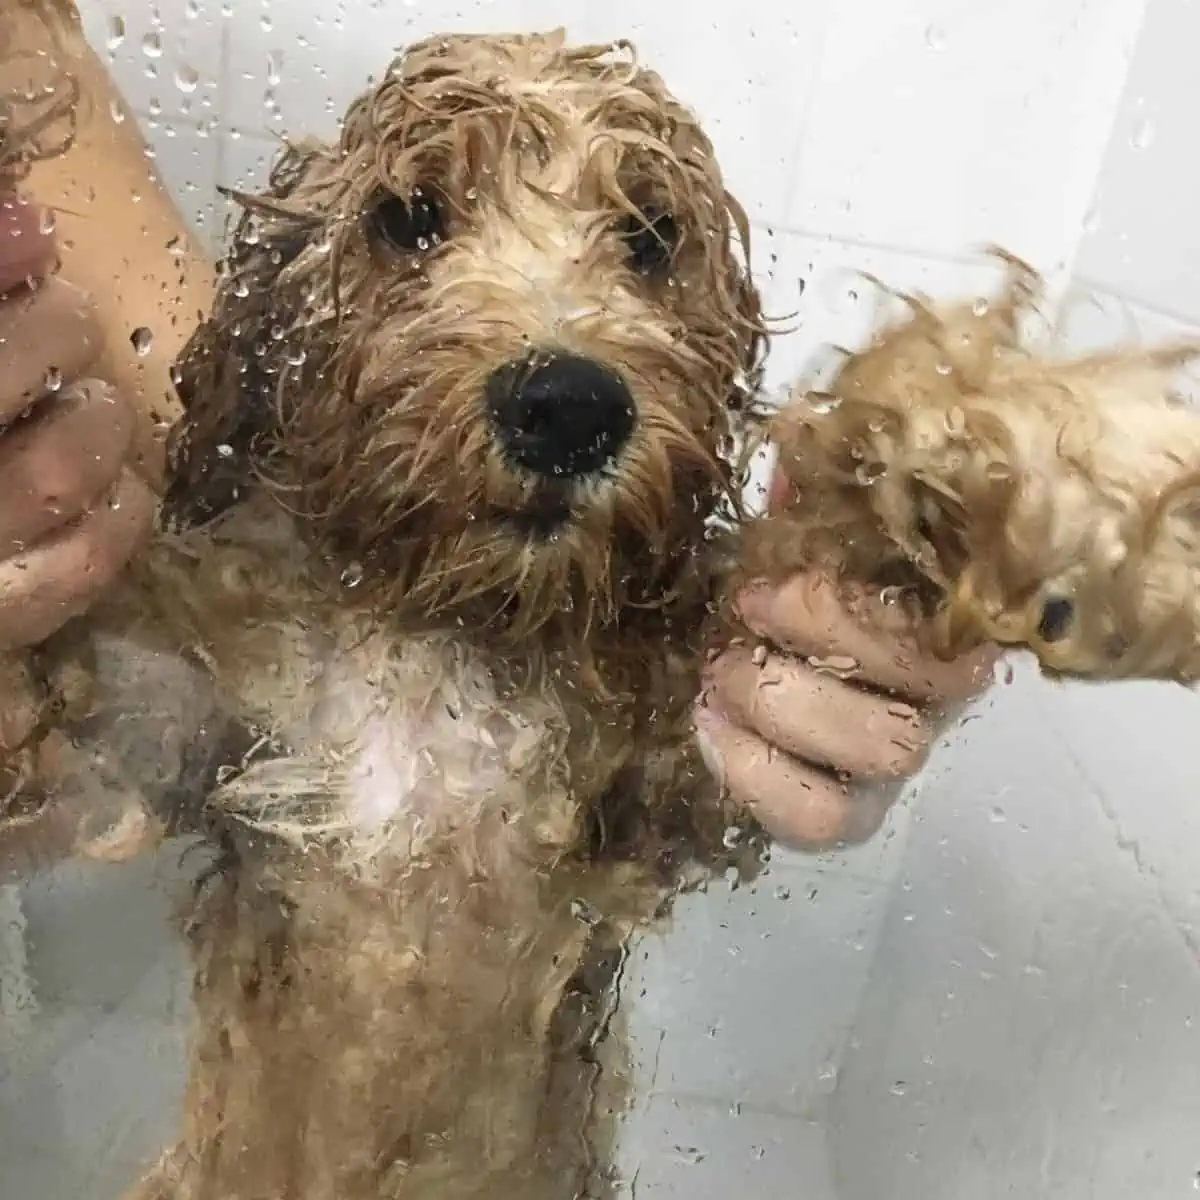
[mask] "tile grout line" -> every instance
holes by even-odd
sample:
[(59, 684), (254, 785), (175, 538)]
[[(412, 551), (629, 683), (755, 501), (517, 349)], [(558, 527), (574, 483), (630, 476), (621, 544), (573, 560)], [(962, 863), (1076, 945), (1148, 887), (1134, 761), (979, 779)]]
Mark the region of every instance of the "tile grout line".
[(805, 145), (817, 94), (822, 80), (822, 75), (830, 33), (834, 19), (835, 0), (826, 0), (818, 33), (812, 73), (805, 91), (796, 122), (795, 139), (784, 182), (783, 203), (785, 212), (791, 212), (802, 179)]
[(1089, 275), (1077, 274), (1072, 276), (1073, 283), (1094, 294), (1122, 302), (1143, 310), (1152, 315), (1170, 320), (1191, 327), (1200, 326), (1200, 316), (1189, 315), (1184, 312), (1143, 298), (1123, 288), (1111, 286)]
[(656, 1099), (664, 1099), (692, 1108), (706, 1110), (721, 1110), (735, 1117), (760, 1116), (812, 1125), (816, 1123), (825, 1099), (822, 1093), (804, 1094), (797, 1097), (797, 1106), (793, 1108), (784, 1104), (748, 1101), (739, 1097), (679, 1089), (656, 1088), (643, 1091), (640, 1097), (640, 1108)]

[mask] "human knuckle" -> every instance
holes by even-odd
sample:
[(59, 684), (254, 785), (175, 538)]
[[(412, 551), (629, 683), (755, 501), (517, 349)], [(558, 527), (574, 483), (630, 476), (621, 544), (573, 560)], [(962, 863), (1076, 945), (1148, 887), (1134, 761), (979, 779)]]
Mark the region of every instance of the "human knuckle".
[(46, 438), (39, 444), (31, 445), (26, 453), (22, 472), (27, 481), (24, 491), (31, 507), (39, 512), (75, 514), (86, 501), (92, 475), (85, 454), (68, 438), (53, 440)]
[(890, 752), (882, 757), (878, 770), (875, 774), (875, 778), (895, 782), (907, 780), (920, 771), (926, 762), (930, 749), (929, 739), (904, 738), (895, 740), (891, 743)]

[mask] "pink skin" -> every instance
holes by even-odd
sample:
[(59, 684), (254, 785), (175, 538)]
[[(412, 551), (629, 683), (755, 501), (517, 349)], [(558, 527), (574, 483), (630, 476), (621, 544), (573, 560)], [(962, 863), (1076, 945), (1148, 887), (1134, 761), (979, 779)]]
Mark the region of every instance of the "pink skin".
[[(803, 574), (773, 589), (752, 585), (737, 598), (742, 620), (769, 645), (769, 650), (734, 645), (711, 665), (695, 714), (698, 742), (708, 764), (735, 801), (747, 806), (777, 840), (795, 848), (815, 851), (868, 839), (881, 825), (901, 783), (919, 772), (949, 708), (959, 707), (984, 689), (999, 654), (991, 647), (949, 664), (923, 656), (901, 632), (894, 634), (865, 626), (823, 577)], [(773, 508), (788, 498), (788, 484), (779, 474), (772, 480), (769, 501)], [(879, 602), (864, 592), (860, 603), (867, 608)]]
[[(41, 206), (10, 194), (0, 197), (0, 436), (0, 652), (37, 644), (90, 604), (116, 576), (152, 524), (155, 497), (128, 465), (136, 412), (100, 380), (89, 377), (103, 355), (103, 337), (94, 303), (83, 292), (56, 276), (57, 250), (53, 232)], [(61, 377), (55, 389), (44, 386), (53, 371)]]
[(19, 198), (0, 199), (0, 296), (8, 293), (48, 274), (53, 268), (56, 252), (53, 232), (47, 231), (42, 210), (35, 205)]

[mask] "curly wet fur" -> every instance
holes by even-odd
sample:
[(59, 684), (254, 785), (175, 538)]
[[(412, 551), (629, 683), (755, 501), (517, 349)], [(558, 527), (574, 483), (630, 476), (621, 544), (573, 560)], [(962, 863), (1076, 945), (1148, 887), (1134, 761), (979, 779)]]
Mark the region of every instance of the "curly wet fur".
[[(263, 196), (247, 197), (215, 307), (177, 367), (186, 414), (172, 438), (167, 527), (106, 605), (56, 641), (53, 654), (83, 635), (98, 683), (62, 757), (38, 765), (58, 796), (45, 812), (77, 816), (117, 794), (147, 835), (199, 827), (227, 852), (190, 913), (197, 1018), (182, 1138), (144, 1182), (138, 1195), (194, 1199), (559, 1196), (602, 1183), (604, 1109), (620, 1104), (621, 1056), (604, 1009), (628, 932), (663, 912), (692, 872), (754, 866), (754, 840), (730, 838), (731, 817), (690, 745), (690, 705), (700, 686), (704, 635), (726, 568), (713, 520), (736, 511), (735, 474), (726, 457), (752, 412), (763, 343), (758, 299), (744, 262), (746, 224), (694, 119), (623, 46), (572, 48), (552, 36), (435, 38), (411, 48), (349, 112), (339, 144), (286, 148)], [(498, 450), (483, 400), (487, 378), (530, 351), (567, 350), (619, 371), (636, 402), (636, 428), (616, 460), (582, 478), (537, 478)], [(410, 200), (418, 188), (437, 196), (447, 223), (438, 241), (399, 251), (377, 238), (372, 213), (381, 196)], [(677, 228), (656, 271), (638, 273), (629, 237), (665, 209)], [(180, 791), (198, 762), (217, 765), (202, 813)], [(553, 530), (525, 517), (557, 512)], [(117, 785), (134, 774), (137, 803)]]
[(1022, 323), (1040, 299), (1041, 281), (1028, 265), (997, 250), (1008, 277), (998, 296), (935, 306), (916, 296), (901, 296), (908, 314), (881, 331), (864, 351), (846, 356), (827, 385), (799, 396), (774, 421), (770, 433), (797, 498), (788, 508), (750, 529), (746, 568), (751, 573), (779, 579), (816, 564), (854, 583), (872, 584), (912, 617), (912, 634), (929, 649), (950, 657), (987, 641), (1032, 649), (1048, 673), (1092, 679), (1155, 678), (1192, 682), (1200, 676), (1200, 491), (1200, 416), (1175, 393), (1178, 371), (1200, 355), (1200, 340), (1055, 357), (1032, 348)]
[(10, 187), (24, 178), (33, 163), (64, 154), (74, 142), (81, 94), (77, 80), (60, 66), (22, 48), (23, 39), (13, 30), (20, 11), (38, 21), (56, 44), (67, 29), (78, 26), (78, 16), (73, 5), (41, 0), (14, 0), (8, 13), (0, 13), (0, 73), (10, 74), (15, 62), (23, 80), (0, 89), (0, 182)]

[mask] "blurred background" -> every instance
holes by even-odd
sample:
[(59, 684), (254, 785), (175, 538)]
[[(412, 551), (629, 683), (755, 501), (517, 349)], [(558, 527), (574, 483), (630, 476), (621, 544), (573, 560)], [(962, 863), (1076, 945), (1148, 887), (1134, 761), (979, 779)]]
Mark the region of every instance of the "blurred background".
[[(674, 933), (643, 944), (632, 1014), (644, 1061), (642, 1096), (626, 1127), (622, 1156), (628, 1197), (779, 1200), (988, 1200), (992, 1197), (1168, 1200), (1200, 1191), (1200, 707), (1194, 694), (1168, 686), (1050, 687), (1018, 661), (941, 749), (922, 781), (871, 845), (822, 858), (778, 856), (767, 880), (752, 890), (715, 889), (684, 904)], [(87, 0), (88, 33), (111, 63), (150, 140), (155, 165), (215, 252), (228, 212), (216, 186), (260, 183), (282, 133), (331, 134), (347, 102), (403, 43), (434, 32), (566, 28), (576, 41), (626, 37), (708, 123), (730, 183), (754, 217), (754, 261), (770, 310), (798, 327), (772, 348), (772, 384), (794, 377), (817, 346), (861, 340), (877, 298), (856, 270), (937, 295), (977, 292), (992, 276), (974, 249), (993, 240), (1031, 260), (1054, 281), (1056, 335), (1073, 346), (1200, 328), (1200, 184), (1191, 125), (1200, 106), (1200, 4), (1187, 0), (810, 0), (755, 4), (550, 0)], [(186, 871), (175, 852), (135, 869), (69, 869), (0, 894), (0, 1200), (108, 1200), (159, 1145), (177, 1113), (187, 988), (166, 921), (173, 892)]]

